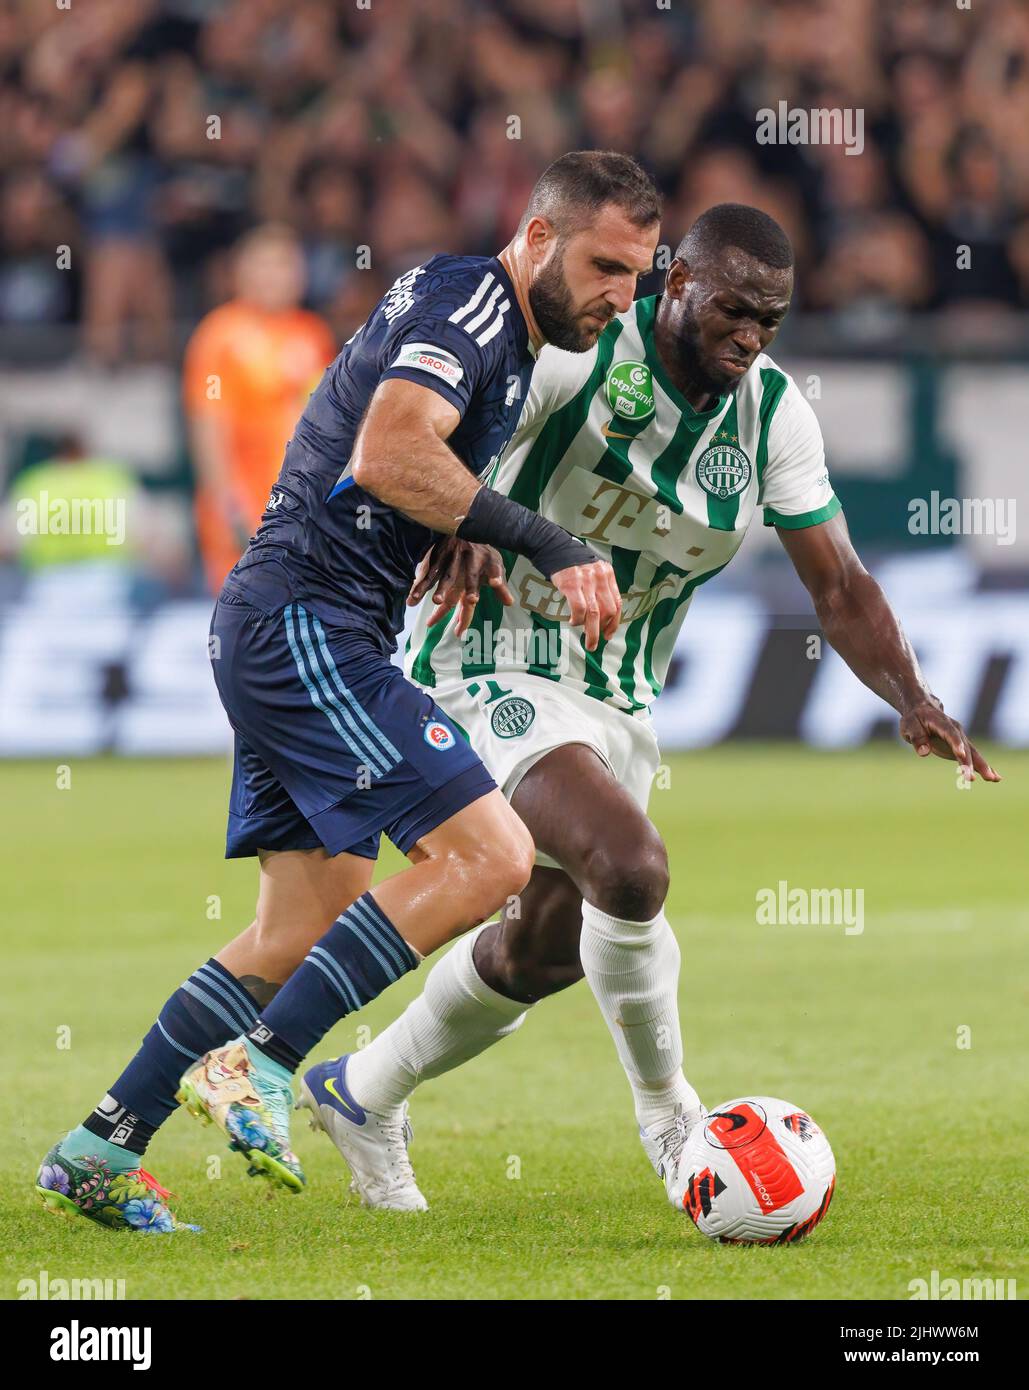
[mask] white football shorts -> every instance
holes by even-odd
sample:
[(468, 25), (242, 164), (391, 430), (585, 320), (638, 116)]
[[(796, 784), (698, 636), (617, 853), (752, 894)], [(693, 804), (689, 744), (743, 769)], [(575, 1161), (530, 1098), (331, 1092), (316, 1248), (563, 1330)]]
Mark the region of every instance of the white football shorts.
[[(433, 688), (430, 694), (464, 733), (507, 799), (511, 800), (523, 776), (546, 754), (566, 744), (584, 744), (593, 749), (644, 812), (647, 808), (651, 786), (660, 761), (659, 748), (649, 720), (632, 716), (566, 685), (527, 673), (507, 672), (495, 676), (481, 677)], [(535, 862), (548, 867), (561, 867), (539, 850)]]

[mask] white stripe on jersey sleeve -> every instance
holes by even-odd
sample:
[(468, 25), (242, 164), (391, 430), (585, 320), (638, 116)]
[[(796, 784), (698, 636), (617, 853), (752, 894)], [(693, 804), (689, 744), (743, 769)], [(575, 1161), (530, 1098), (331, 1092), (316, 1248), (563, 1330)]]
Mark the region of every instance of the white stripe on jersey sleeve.
[(511, 306), (509, 300), (505, 300), (500, 303), (497, 316), (489, 327), (475, 339), (477, 346), (484, 347), (503, 327), (504, 316)]
[(449, 323), (460, 324), (465, 317), (476, 309), (490, 285), (494, 280), (493, 272), (487, 272), (470, 299), (466, 304), (453, 312), (449, 317)]
[(472, 335), (486, 323), (496, 310), (498, 300), (505, 293), (503, 284), (498, 284), (492, 291), (484, 307), (470, 319), (462, 325), (466, 332)]

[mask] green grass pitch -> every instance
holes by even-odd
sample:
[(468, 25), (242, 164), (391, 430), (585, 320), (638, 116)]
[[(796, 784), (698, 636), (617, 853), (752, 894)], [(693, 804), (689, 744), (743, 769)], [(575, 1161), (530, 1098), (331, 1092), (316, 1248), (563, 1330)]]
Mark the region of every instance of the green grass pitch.
[[(415, 1095), (413, 1162), (432, 1209), (424, 1216), (366, 1212), (348, 1196), (342, 1163), (326, 1137), (297, 1128), (297, 1147), (311, 1183), (304, 1195), (270, 1197), (208, 1130), (178, 1113), (158, 1136), (146, 1163), (177, 1194), (180, 1215), (203, 1226), (203, 1235), (145, 1238), (46, 1215), (32, 1190), (36, 1164), (55, 1136), (79, 1121), (112, 1081), (172, 988), (252, 917), (255, 866), (220, 858), (228, 770), (222, 762), (73, 761), (67, 790), (51, 762), (4, 767), (5, 946), (0, 1208), (5, 1298), (27, 1277), (125, 1279), (127, 1298), (757, 1298), (906, 1299), (916, 1277), (1025, 1279), (1025, 950), (1029, 804), (1029, 753), (994, 752), (1004, 783), (958, 791), (952, 764), (921, 762), (899, 746), (835, 755), (788, 747), (732, 747), (670, 758), (670, 786), (655, 791), (651, 810), (671, 849), (670, 914), (683, 949), (681, 996), (688, 1074), (709, 1106), (746, 1092), (780, 1095), (811, 1111), (830, 1136), (838, 1162), (838, 1192), (826, 1221), (806, 1243), (779, 1249), (717, 1247), (668, 1205), (637, 1141), (628, 1089), (601, 1018), (585, 984), (538, 1006), (516, 1037)], [(754, 895), (782, 879), (791, 886), (864, 888), (864, 930), (757, 924)], [(362, 1025), (380, 1030), (421, 986), (416, 975), (330, 1034), (318, 1057), (351, 1049)]]

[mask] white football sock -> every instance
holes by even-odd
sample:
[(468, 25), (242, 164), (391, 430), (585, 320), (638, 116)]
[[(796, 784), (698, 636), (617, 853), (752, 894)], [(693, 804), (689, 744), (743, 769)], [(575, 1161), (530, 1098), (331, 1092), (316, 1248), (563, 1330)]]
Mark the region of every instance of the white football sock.
[(580, 954), (586, 976), (610, 1030), (633, 1092), (638, 1123), (645, 1128), (672, 1115), (676, 1104), (681, 1104), (687, 1112), (700, 1106), (699, 1098), (682, 1073), (683, 1050), (677, 1003), (680, 954), (678, 944), (663, 911), (649, 922), (633, 922), (612, 917), (584, 901)]
[(347, 1067), (347, 1085), (360, 1104), (371, 1111), (383, 1114), (400, 1105), (421, 1081), (437, 1077), (478, 1055), (520, 1026), (530, 1005), (504, 997), (484, 982), (475, 969), (472, 952), (478, 936), (490, 923), (468, 933), (428, 973), (423, 991), (407, 1008), (402, 1015), (366, 1046), (352, 1055)]

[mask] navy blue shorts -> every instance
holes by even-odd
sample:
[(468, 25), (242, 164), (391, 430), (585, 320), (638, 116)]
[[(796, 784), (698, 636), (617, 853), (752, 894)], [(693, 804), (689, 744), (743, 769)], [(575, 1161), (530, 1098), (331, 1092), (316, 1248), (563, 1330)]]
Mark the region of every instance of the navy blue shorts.
[(496, 786), (466, 738), (425, 692), (408, 681), (373, 634), (324, 623), (298, 600), (267, 608), (233, 591), (230, 582), (216, 605), (211, 628), (212, 665), (219, 694), (236, 735), (225, 857), (248, 857), (260, 851), (323, 848), (333, 855), (344, 851), (375, 859), (382, 831), (405, 854), (420, 838)]

